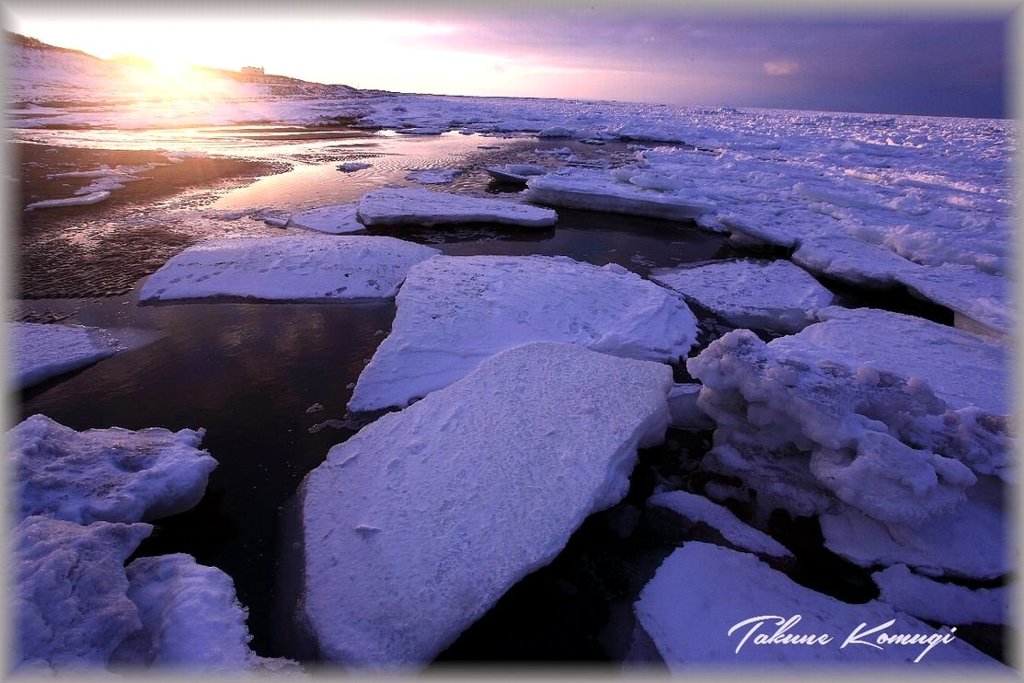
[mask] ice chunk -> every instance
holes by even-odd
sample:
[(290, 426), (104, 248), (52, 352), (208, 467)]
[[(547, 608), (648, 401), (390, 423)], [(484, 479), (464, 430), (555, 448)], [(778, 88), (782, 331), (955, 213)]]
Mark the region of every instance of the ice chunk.
[(12, 323), (9, 328), (12, 336), (15, 365), (14, 383), (19, 388), (27, 387), (45, 380), (92, 364), (125, 349), (115, 337), (98, 328), (55, 324), (23, 323)]
[(700, 430), (714, 428), (714, 423), (699, 407), (697, 403), (701, 385), (700, 384), (676, 384), (670, 391), (668, 397), (669, 407), (672, 419), (672, 427), (676, 429), (689, 430)]
[(94, 429), (78, 432), (41, 415), (33, 415), (9, 431), (10, 456), (18, 489), (18, 519), (38, 514), (84, 524), (95, 521), (132, 522), (155, 519), (190, 509), (200, 500), (206, 488), (208, 477), (218, 463), (206, 452), (198, 449), (205, 430), (183, 429), (175, 433), (159, 427), (134, 431), (118, 428)]
[(779, 558), (792, 558), (792, 553), (778, 542), (766, 534), (742, 522), (727, 508), (713, 502), (702, 496), (683, 491), (670, 491), (654, 495), (648, 500), (648, 505), (667, 509), (673, 511), (692, 523), (704, 523), (718, 531), (727, 542), (740, 549)]
[(956, 326), (975, 332), (981, 332), (1008, 340), (1014, 325), (1013, 316), (1009, 299), (1010, 285), (1004, 277), (982, 272), (969, 265), (948, 264), (936, 267), (922, 268), (902, 272), (899, 280), (914, 292), (927, 299), (953, 310), (957, 316)]
[(166, 670), (185, 669), (210, 672), (236, 672), (268, 666), (249, 647), (250, 636), (246, 623), (247, 612), (237, 599), (232, 579), (220, 569), (199, 565), (189, 554), (172, 554), (135, 559), (127, 568), (128, 597), (137, 606), (142, 628), (125, 640), (113, 654), (112, 662), (121, 666), (154, 666)]
[(546, 172), (543, 167), (532, 164), (508, 164), (502, 166), (486, 167), (486, 171), (495, 181), (510, 183), (525, 184), (531, 176), (541, 175)]
[(772, 341), (773, 347), (809, 361), (829, 360), (853, 367), (868, 363), (880, 370), (887, 370), (904, 377), (924, 379), (936, 394), (954, 408), (973, 404), (989, 412), (1007, 414), (1010, 397), (1010, 355), (1005, 346), (988, 339), (915, 317), (873, 309), (852, 309), (830, 307), (818, 313), (823, 322), (808, 327), (794, 335)]
[(947, 575), (980, 579), (993, 579), (1007, 574), (1013, 566), (1006, 549), (1007, 529), (1004, 510), (988, 496), (975, 494), (970, 490), (967, 502), (954, 512), (934, 516), (919, 524), (884, 524), (855, 510), (847, 508), (821, 516), (820, 521), (826, 547), (841, 556), (861, 566), (874, 567), (900, 563), (908, 565), (923, 573), (934, 576)]
[(528, 182), (527, 199), (531, 202), (553, 206), (660, 218), (679, 221), (690, 220), (713, 209), (712, 205), (703, 198), (686, 198), (677, 194), (667, 193), (620, 181), (605, 171), (590, 169), (570, 169), (531, 178)]
[(881, 590), (879, 599), (890, 604), (895, 608), (919, 618), (948, 625), (977, 623), (994, 624), (1007, 624), (1012, 595), (1008, 586), (975, 590), (955, 584), (938, 582), (911, 572), (907, 566), (899, 564), (874, 573), (872, 577)]
[(355, 412), (394, 406), (402, 406), (465, 375), (481, 361), (511, 347), (534, 341), (570, 342), (614, 355), (671, 362), (686, 354), (696, 338), (696, 320), (681, 298), (616, 265), (599, 267), (562, 257), (529, 256), (525, 257), (474, 256), (470, 257), (439, 257), (413, 267), (396, 300), (399, 309), (391, 331), (359, 378), (348, 407)]
[(356, 203), (344, 203), (324, 206), (298, 212), (292, 215), (290, 226), (309, 229), (324, 233), (339, 234), (363, 231), (366, 227), (356, 220)]
[(785, 260), (765, 261), (743, 259), (739, 260), (715, 262), (704, 265), (654, 270), (651, 275), (652, 280), (679, 292), (689, 299), (712, 311), (735, 326), (789, 332), (797, 331), (814, 321), (816, 312), (832, 304), (834, 296), (804, 270)]
[(363, 195), (359, 202), (358, 217), (363, 224), (368, 226), (398, 224), (411, 224), (428, 225), (474, 222), (486, 222), (508, 224), (526, 227), (547, 227), (555, 224), (558, 215), (553, 211), (505, 200), (479, 198), (432, 191), (421, 188), (390, 188), (371, 191)]
[[(851, 605), (801, 586), (750, 554), (692, 541), (670, 555), (641, 593), (635, 607), (636, 616), (672, 672), (698, 671), (705, 666), (751, 666), (809, 664), (824, 666), (858, 665), (864, 667), (904, 664), (911, 666), (936, 664), (984, 667), (991, 672), (1004, 667), (956, 637), (948, 627), (934, 628), (879, 601)], [(882, 633), (949, 637), (929, 648), (927, 641), (910, 644), (878, 643)], [(778, 642), (786, 635), (814, 638), (814, 642)], [(770, 642), (776, 632), (780, 638)]]
[(386, 298), (394, 296), (409, 267), (438, 253), (435, 249), (388, 237), (372, 236), (337, 237), (324, 235), (297, 235), (265, 238), (235, 238), (211, 240), (192, 246), (171, 259), (145, 282), (140, 293), (140, 300), (162, 300), (228, 296), (283, 300), (323, 299)]
[(463, 173), (463, 169), (415, 169), (406, 175), (406, 179), (422, 184), (451, 184), (457, 176)]
[(128, 583), (123, 563), (153, 528), (147, 524), (121, 524), (98, 522), (85, 526), (70, 522), (35, 516), (24, 519), (12, 532), (16, 558), (12, 608), (16, 625), (16, 638), (12, 654), (13, 666), (23, 671), (36, 669), (81, 670), (104, 667), (115, 648), (141, 625), (136, 607), (126, 594)]
[(345, 162), (337, 165), (336, 168), (340, 171), (349, 173), (369, 168), (373, 165), (365, 162)]
[(31, 203), (26, 206), (25, 211), (31, 211), (36, 209), (88, 205), (98, 203), (109, 198), (111, 194), (111, 190), (99, 190), (82, 195), (63, 199), (44, 200)]
[(792, 256), (793, 263), (813, 272), (827, 275), (852, 285), (873, 289), (887, 288), (899, 284), (902, 274), (915, 272), (922, 267), (900, 256), (886, 247), (872, 244), (839, 232), (808, 235), (799, 240), (799, 246)]
[(302, 491), (306, 567), (304, 609), (325, 658), (359, 667), (413, 667), (426, 664), (463, 630), (481, 616), (514, 582), (552, 560), (587, 515), (615, 504), (625, 494), (638, 449), (663, 440), (669, 419), (665, 396), (672, 382), (671, 369), (661, 364), (613, 357), (566, 344), (539, 343), (519, 346), (485, 362), (461, 380), (398, 413), (387, 414), (329, 452), (326, 461), (307, 476)]

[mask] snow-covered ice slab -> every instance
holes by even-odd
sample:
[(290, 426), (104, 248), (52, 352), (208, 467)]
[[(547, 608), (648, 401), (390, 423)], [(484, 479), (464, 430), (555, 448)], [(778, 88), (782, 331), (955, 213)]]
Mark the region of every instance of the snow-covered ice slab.
[(462, 377), (483, 360), (511, 347), (534, 341), (569, 342), (611, 354), (648, 360), (673, 361), (685, 355), (696, 338), (696, 319), (680, 297), (616, 265), (599, 267), (563, 257), (528, 256), (524, 257), (475, 256), (469, 257), (437, 257), (413, 267), (396, 299), (398, 311), (390, 333), (361, 373), (348, 406), (352, 411), (367, 411), (393, 406), (402, 406)]
[(103, 668), (121, 641), (142, 626), (136, 608), (127, 595), (128, 583), (123, 564), (152, 529), (151, 525), (98, 522), (85, 526), (76, 523), (35, 516), (23, 520), (12, 532), (15, 559), (11, 606), (15, 622), (15, 637), (10, 663), (23, 672), (56, 669), (69, 671)]
[(737, 327), (747, 327), (795, 333), (815, 320), (817, 311), (831, 305), (834, 299), (832, 293), (821, 285), (807, 272), (785, 260), (766, 261), (742, 259), (710, 263), (705, 265), (653, 270), (651, 279), (682, 294), (690, 300), (710, 310)]
[(993, 624), (1007, 624), (1012, 600), (1011, 588), (1004, 586), (993, 588), (972, 589), (951, 583), (942, 583), (914, 573), (904, 565), (894, 565), (871, 575), (880, 590), (879, 600), (889, 603), (895, 608), (919, 618), (950, 625), (978, 623)]
[(325, 233), (334, 234), (350, 233), (365, 230), (365, 226), (356, 219), (356, 204), (352, 202), (324, 206), (302, 211), (292, 214), (289, 227), (303, 228)]
[(648, 501), (648, 505), (667, 509), (674, 512), (693, 523), (704, 523), (718, 531), (726, 541), (739, 549), (779, 558), (791, 558), (792, 554), (777, 541), (766, 534), (742, 522), (727, 508), (717, 504), (702, 496), (684, 491), (671, 491), (653, 495)]
[(111, 194), (111, 190), (99, 190), (91, 193), (68, 198), (48, 200), (43, 200), (31, 203), (26, 206), (25, 210), (30, 211), (38, 209), (89, 205), (101, 202), (109, 198)]
[(205, 430), (184, 429), (174, 433), (161, 427), (133, 431), (120, 428), (94, 429), (78, 432), (41, 415), (34, 415), (10, 430), (8, 434), (12, 472), (19, 496), (17, 518), (42, 515), (84, 524), (99, 521), (128, 523), (156, 519), (190, 509), (203, 497), (209, 475), (218, 463), (205, 451), (198, 450)]
[(253, 669), (279, 669), (294, 664), (284, 660), (267, 660), (256, 655), (248, 645), (251, 636), (246, 625), (247, 610), (238, 602), (232, 578), (217, 568), (199, 565), (192, 556), (184, 553), (135, 559), (127, 568), (128, 587), (127, 595), (137, 608), (142, 627), (119, 645), (111, 660), (114, 665), (126, 667), (158, 667), (162, 670), (183, 670), (213, 672), (240, 672)]
[(902, 275), (919, 271), (921, 266), (902, 257), (886, 247), (866, 242), (841, 232), (835, 232), (813, 234), (800, 239), (799, 246), (792, 256), (793, 262), (810, 271), (832, 277), (849, 284), (869, 289), (883, 289), (900, 284)]
[(797, 334), (772, 341), (774, 347), (806, 360), (828, 359), (852, 367), (865, 363), (907, 378), (918, 378), (927, 382), (936, 395), (955, 408), (973, 404), (986, 411), (1008, 414), (1010, 402), (1011, 376), (1010, 351), (1006, 346), (995, 341), (916, 317), (874, 309), (830, 307), (817, 314), (822, 322), (809, 326)]
[(971, 331), (1008, 339), (1014, 327), (1014, 320), (1010, 299), (1010, 284), (1005, 277), (984, 273), (969, 265), (955, 264), (946, 264), (941, 266), (915, 269), (902, 273), (899, 279), (912, 291), (924, 298), (954, 310), (956, 327)]
[(618, 180), (606, 171), (593, 169), (572, 169), (530, 178), (528, 182), (527, 200), (535, 203), (553, 206), (650, 217), (680, 221), (691, 220), (714, 209), (713, 205), (703, 198), (690, 199), (681, 196), (642, 187)]
[(669, 419), (665, 395), (673, 382), (669, 366), (605, 355), (567, 344), (540, 343), (519, 346), (485, 362), (461, 380), (398, 413), (387, 414), (329, 452), (326, 461), (308, 475), (301, 490), (306, 561), (304, 609), (325, 658), (355, 666), (414, 667), (426, 664), (522, 577), (552, 560), (586, 516), (617, 503), (626, 492), (637, 449), (663, 440)]
[(435, 249), (389, 237), (359, 236), (296, 235), (279, 237), (215, 239), (194, 245), (172, 258), (146, 281), (140, 292), (140, 300), (164, 300), (228, 296), (276, 300), (386, 298), (394, 296), (411, 265), (438, 254)]
[(485, 222), (507, 224), (525, 227), (548, 227), (555, 224), (558, 216), (554, 211), (505, 200), (473, 197), (438, 192), (420, 188), (387, 188), (369, 192), (363, 195), (359, 201), (358, 218), (365, 226), (402, 224), (433, 225), (472, 222)]
[[(692, 541), (674, 552), (664, 562), (642, 592), (634, 608), (640, 624), (654, 642), (658, 651), (673, 672), (700, 671), (705, 666), (725, 667), (814, 665), (821, 667), (858, 665), (868, 671), (872, 667), (933, 665), (982, 667), (989, 672), (1006, 669), (998, 662), (955, 637), (948, 628), (934, 628), (879, 601), (853, 605), (803, 587), (750, 554)], [(900, 644), (886, 642), (879, 646), (878, 638), (881, 633), (947, 637), (948, 642)], [(761, 643), (779, 630), (792, 635), (819, 636), (814, 644)], [(820, 636), (828, 635), (829, 641), (822, 643)]]
[(8, 328), (12, 336), (15, 365), (14, 383), (19, 388), (24, 388), (48, 379), (94, 363), (125, 349), (115, 336), (99, 328), (54, 324), (24, 323), (12, 323)]

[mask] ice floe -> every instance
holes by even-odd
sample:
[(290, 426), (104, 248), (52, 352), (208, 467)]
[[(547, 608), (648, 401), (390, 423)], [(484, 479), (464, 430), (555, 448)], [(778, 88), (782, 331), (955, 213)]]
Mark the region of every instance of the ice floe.
[(365, 230), (365, 226), (356, 219), (356, 204), (352, 203), (328, 205), (297, 212), (291, 215), (290, 227), (303, 228), (325, 233), (334, 234), (350, 233)]
[(127, 595), (137, 608), (141, 627), (120, 644), (110, 660), (115, 667), (157, 667), (164, 671), (184, 670), (229, 673), (238, 673), (253, 669), (278, 670), (298, 667), (287, 660), (272, 660), (259, 657), (248, 646), (251, 636), (246, 625), (247, 611), (238, 601), (232, 579), (218, 568), (199, 565), (192, 556), (184, 553), (138, 558), (127, 567), (128, 588)]
[(900, 284), (902, 274), (922, 270), (921, 266), (900, 256), (891, 250), (850, 236), (840, 232), (808, 235), (800, 239), (799, 246), (792, 255), (793, 262), (809, 271), (828, 276), (849, 284), (867, 289), (884, 289)]
[(90, 205), (98, 203), (107, 199), (111, 196), (111, 190), (99, 190), (91, 193), (68, 198), (45, 200), (29, 203), (24, 210), (29, 211), (38, 209)]
[[(934, 665), (984, 667), (989, 671), (1006, 670), (1001, 664), (957, 638), (957, 634), (947, 627), (934, 628), (879, 601), (852, 605), (801, 586), (750, 554), (703, 543), (693, 541), (676, 550), (664, 561), (635, 604), (636, 617), (673, 673), (707, 670), (706, 666), (731, 667), (812, 664), (821, 667), (852, 665), (866, 667)], [(907, 644), (879, 639), (900, 634), (921, 636)], [(803, 642), (785, 642), (784, 636), (803, 636)]]
[(336, 168), (340, 171), (350, 173), (372, 167), (372, 164), (364, 162), (345, 162), (337, 165)]
[(473, 222), (485, 222), (507, 224), (525, 227), (548, 227), (555, 224), (558, 216), (554, 211), (501, 199), (479, 198), (432, 191), (421, 188), (389, 188), (367, 192), (359, 201), (358, 218), (366, 226), (402, 224), (428, 225)]
[(688, 299), (710, 310), (737, 327), (748, 327), (785, 332), (796, 332), (815, 320), (815, 313), (833, 303), (833, 295), (804, 270), (787, 261), (734, 260), (652, 271), (651, 279), (680, 293)]
[(282, 300), (323, 299), (388, 298), (394, 296), (410, 266), (439, 253), (434, 249), (389, 237), (308, 235), (276, 237), (216, 239), (194, 245), (172, 258), (146, 281), (140, 292), (140, 300), (164, 300), (227, 296)]
[(880, 589), (879, 600), (889, 603), (895, 608), (918, 618), (950, 625), (978, 623), (993, 624), (1008, 624), (1012, 599), (1011, 590), (1008, 586), (973, 589), (950, 583), (942, 583), (914, 573), (904, 565), (894, 565), (873, 574), (872, 578)]
[(564, 257), (522, 256), (435, 257), (412, 268), (396, 299), (398, 310), (392, 329), (358, 379), (348, 407), (355, 412), (404, 405), (463, 376), (483, 360), (513, 346), (534, 341), (569, 342), (611, 354), (649, 360), (674, 361), (685, 355), (696, 338), (696, 319), (678, 295), (645, 280), (617, 265), (598, 267)]
[(301, 490), (305, 562), (304, 610), (325, 658), (357, 667), (417, 667), (426, 664), (522, 577), (553, 559), (587, 515), (617, 503), (626, 492), (637, 449), (659, 443), (669, 423), (666, 394), (672, 383), (671, 370), (663, 364), (612, 357), (567, 344), (538, 343), (519, 346), (486, 361), (461, 380), (396, 413), (387, 414), (329, 452), (326, 461), (308, 475)]
[(117, 333), (97, 328), (73, 325), (30, 323), (11, 323), (8, 328), (11, 334), (14, 360), (14, 385), (19, 388), (24, 388), (48, 379), (92, 364), (127, 348), (123, 332)]
[(739, 549), (778, 558), (792, 558), (790, 551), (768, 535), (742, 522), (727, 508), (717, 504), (702, 496), (684, 491), (671, 491), (656, 494), (649, 499), (648, 505), (673, 511), (692, 524), (699, 523), (706, 524), (721, 534), (726, 542)]
[(852, 561), (867, 566), (906, 563), (928, 573), (946, 573), (990, 579), (1007, 571), (1001, 508), (1000, 480), (1008, 479), (1009, 447), (1007, 416), (967, 406), (956, 409), (936, 397), (925, 382), (865, 364), (859, 366), (801, 355), (804, 347), (785, 337), (766, 344), (746, 329), (728, 333), (686, 364), (689, 371), (703, 383), (698, 405), (717, 422), (713, 446), (702, 462), (702, 468), (740, 478), (756, 494), (763, 513), (779, 507), (797, 515), (819, 515), (827, 547)]
[(691, 220), (709, 211), (713, 208), (703, 197), (689, 197), (673, 194), (669, 195), (644, 187), (623, 182), (606, 171), (594, 169), (570, 169), (530, 178), (527, 183), (527, 199), (532, 202), (551, 206), (644, 216), (674, 220)]
[(495, 180), (499, 182), (522, 184), (525, 185), (530, 177), (544, 174), (546, 171), (543, 167), (533, 164), (505, 164), (507, 165), (488, 167), (484, 170)]
[(198, 449), (205, 431), (185, 429), (175, 432), (158, 427), (134, 431), (120, 428), (92, 429), (79, 432), (58, 423), (43, 415), (33, 415), (8, 432), (11, 467), (18, 495), (17, 518), (42, 515), (84, 524), (96, 521), (125, 522), (149, 521), (190, 509), (200, 500), (206, 488), (208, 477), (218, 463), (206, 452)]
[(879, 370), (886, 370), (907, 378), (917, 378), (926, 382), (939, 398), (956, 408), (975, 405), (986, 411), (1008, 414), (1011, 395), (1010, 351), (1006, 344), (913, 316), (866, 308), (854, 309), (830, 307), (818, 312), (819, 322), (794, 335), (772, 341), (773, 347), (805, 360), (831, 360), (854, 368), (865, 362)]
[(24, 672), (54, 669), (70, 671), (103, 668), (120, 642), (142, 627), (135, 605), (127, 596), (128, 581), (122, 564), (152, 529), (151, 525), (98, 522), (85, 526), (72, 522), (35, 516), (22, 520), (12, 532), (15, 559), (11, 603), (16, 635), (10, 664)]
[(1005, 278), (982, 272), (971, 266), (959, 264), (947, 264), (942, 266), (903, 271), (898, 279), (913, 292), (922, 297), (949, 308), (955, 312), (955, 326), (970, 331), (1008, 339), (1013, 330), (1014, 320), (1010, 299), (1010, 285)]

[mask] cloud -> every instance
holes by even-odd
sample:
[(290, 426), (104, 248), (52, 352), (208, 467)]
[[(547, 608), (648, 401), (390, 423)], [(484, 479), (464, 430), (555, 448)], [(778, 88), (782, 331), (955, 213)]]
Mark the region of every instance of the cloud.
[(799, 68), (799, 62), (793, 61), (777, 60), (779, 61), (768, 61), (763, 64), (763, 68), (766, 74), (772, 76), (784, 76), (796, 73)]

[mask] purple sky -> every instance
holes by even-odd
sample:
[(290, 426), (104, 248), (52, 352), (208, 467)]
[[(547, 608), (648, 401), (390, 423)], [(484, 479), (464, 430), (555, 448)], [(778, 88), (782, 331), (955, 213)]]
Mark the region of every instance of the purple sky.
[(272, 10), (259, 6), (213, 5), (203, 10), (164, 9), (15, 0), (6, 3), (8, 28), (60, 45), (82, 49), (106, 58), (118, 52), (147, 56), (182, 55), (186, 38), (194, 47), (189, 56), (196, 63), (232, 68), (254, 63), (274, 72), (320, 81), (409, 92), (612, 99), (665, 103), (993, 117), (1008, 117), (1009, 13), (916, 14), (900, 19), (868, 15), (819, 17), (802, 14), (731, 13), (699, 16), (665, 5), (511, 3), (491, 6), (427, 3), (329, 3)]

